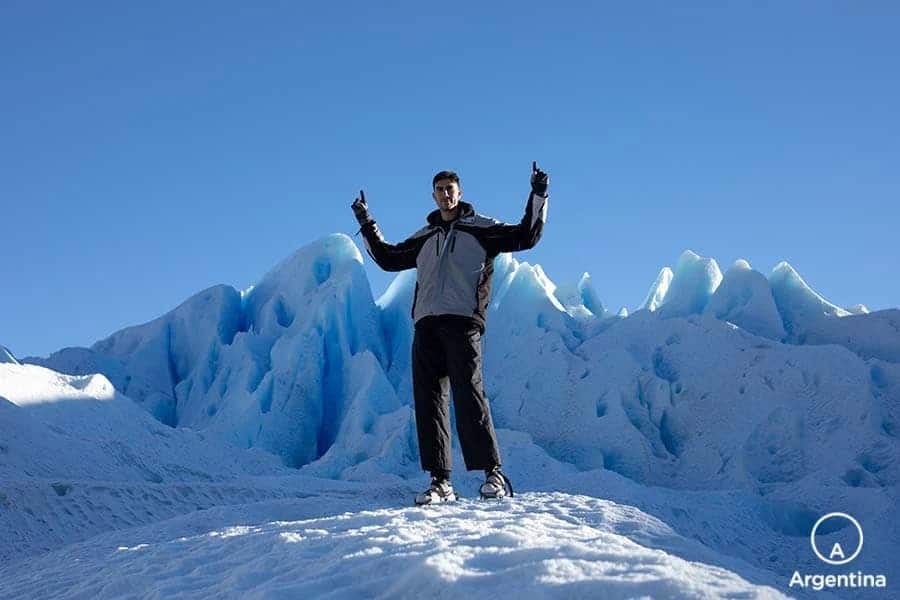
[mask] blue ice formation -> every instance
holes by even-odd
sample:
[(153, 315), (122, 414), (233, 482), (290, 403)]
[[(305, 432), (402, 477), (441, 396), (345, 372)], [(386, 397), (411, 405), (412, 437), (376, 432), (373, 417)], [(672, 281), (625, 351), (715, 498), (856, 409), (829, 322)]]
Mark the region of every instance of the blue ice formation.
[(841, 317), (849, 315), (849, 312), (830, 303), (813, 290), (787, 262), (780, 262), (773, 270), (769, 280), (774, 297), (788, 329), (793, 330), (794, 323), (804, 323), (813, 320), (819, 320), (825, 317)]
[(18, 360), (15, 357), (5, 346), (0, 345), (0, 363), (4, 363), (19, 364)]
[(374, 303), (358, 249), (347, 236), (336, 234), (304, 247), (280, 263), (245, 295), (226, 285), (210, 287), (154, 321), (118, 332), (88, 348), (68, 348), (35, 362), (73, 375), (102, 371), (119, 390), (128, 395), (166, 424), (208, 430), (241, 447), (259, 447), (279, 455), (290, 466), (300, 466), (321, 457), (334, 442), (347, 407), (345, 400), (360, 390), (347, 388), (357, 355), (369, 353), (376, 364), (385, 364), (388, 358), (381, 331), (381, 314)]
[(573, 318), (580, 320), (589, 320), (593, 318), (604, 319), (610, 317), (610, 312), (606, 309), (595, 288), (589, 273), (585, 272), (576, 283), (564, 283), (556, 287), (554, 294), (558, 301)]
[(761, 273), (752, 269), (747, 261), (739, 259), (726, 273), (704, 310), (721, 320), (727, 321), (751, 333), (775, 340), (781, 340), (785, 335), (785, 330), (768, 281)]
[(722, 276), (717, 263), (714, 259), (701, 257), (689, 250), (682, 253), (678, 261), (661, 306), (657, 310), (662, 318), (681, 317), (702, 312), (722, 280)]
[(673, 278), (673, 273), (670, 267), (663, 267), (660, 271), (650, 288), (643, 303), (640, 308), (655, 311), (663, 302), (667, 294)]
[[(895, 370), (900, 359), (899, 310), (854, 315), (823, 300), (784, 262), (767, 278), (741, 260), (721, 275), (716, 261), (685, 250), (674, 270), (664, 267), (639, 312), (612, 314), (604, 307), (587, 273), (576, 283), (556, 286), (539, 267), (503, 254), (497, 258), (484, 347), (485, 382), (498, 430), (521, 432), (554, 458), (582, 470), (603, 467), (643, 482), (674, 486), (752, 486), (795, 482), (823, 467), (824, 443), (835, 443), (833, 432), (799, 439), (785, 423), (822, 423), (834, 418), (796, 400), (825, 389), (839, 390), (847, 429), (898, 430), (900, 418), (881, 404), (896, 400)], [(418, 473), (410, 373), (411, 309), (416, 273), (400, 273), (377, 302), (372, 295), (359, 250), (349, 237), (335, 233), (297, 250), (244, 293), (224, 284), (203, 291), (154, 321), (122, 330), (88, 348), (68, 348), (36, 362), (72, 374), (99, 372), (165, 424), (207, 431), (237, 446), (261, 448), (280, 456), (285, 464), (327, 477), (366, 478), (378, 473), (403, 476)], [(839, 458), (850, 472), (859, 452), (840, 443)], [(897, 470), (882, 464), (872, 481), (893, 480)], [(784, 455), (779, 459), (765, 455), (773, 439)], [(872, 437), (861, 430), (854, 433), (863, 441)]]

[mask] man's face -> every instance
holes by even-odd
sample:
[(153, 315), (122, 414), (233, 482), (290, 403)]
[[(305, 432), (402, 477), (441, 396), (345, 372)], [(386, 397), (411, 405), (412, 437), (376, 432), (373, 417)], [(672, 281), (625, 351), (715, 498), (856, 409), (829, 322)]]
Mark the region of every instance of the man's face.
[(434, 184), (433, 197), (439, 209), (444, 212), (453, 211), (458, 205), (459, 201), (462, 196), (462, 192), (457, 183), (449, 179), (441, 179)]

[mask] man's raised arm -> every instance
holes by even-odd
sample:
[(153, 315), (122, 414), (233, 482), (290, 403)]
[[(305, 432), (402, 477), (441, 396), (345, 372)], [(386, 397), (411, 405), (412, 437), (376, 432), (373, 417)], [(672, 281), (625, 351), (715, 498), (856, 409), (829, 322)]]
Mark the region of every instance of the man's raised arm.
[(484, 248), (491, 254), (496, 254), (529, 249), (535, 246), (541, 237), (544, 224), (547, 216), (549, 175), (538, 168), (535, 160), (531, 176), (531, 191), (522, 220), (517, 224), (507, 224), (499, 222), (495, 225), (487, 228), (483, 237)]
[(378, 265), (385, 271), (400, 271), (416, 267), (416, 259), (419, 251), (425, 240), (425, 236), (415, 235), (400, 243), (395, 245), (387, 243), (369, 212), (364, 193), (362, 189), (358, 198), (352, 203), (351, 207), (360, 226), (364, 239), (367, 252)]

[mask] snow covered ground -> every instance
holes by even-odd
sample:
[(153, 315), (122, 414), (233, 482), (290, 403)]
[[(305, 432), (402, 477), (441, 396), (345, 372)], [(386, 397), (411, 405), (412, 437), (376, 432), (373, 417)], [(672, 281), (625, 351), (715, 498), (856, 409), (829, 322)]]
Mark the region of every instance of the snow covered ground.
[[(527, 492), (500, 504), (467, 499), (455, 504), (423, 508), (408, 506), (416, 487), (410, 482), (364, 484), (306, 477), (279, 464), (271, 455), (231, 447), (190, 430), (167, 428), (113, 389), (104, 376), (66, 376), (34, 365), (0, 364), (0, 395), (13, 400), (0, 404), (0, 424), (5, 435), (2, 450), (0, 598), (213, 597), (417, 596), (420, 592), (455, 598), (473, 591), (522, 592), (532, 597), (700, 597), (737, 594), (746, 597), (777, 597), (777, 578), (738, 559), (721, 556), (636, 508), (589, 496), (559, 492)], [(458, 479), (460, 490), (472, 492), (479, 482), (472, 476)], [(579, 486), (577, 480), (560, 475), (560, 485)], [(612, 473), (619, 485), (633, 485)]]
[(0, 580), (10, 597), (74, 597), (93, 598), (189, 596), (215, 598), (424, 597), (467, 597), (471, 594), (519, 595), (530, 598), (738, 597), (747, 598), (780, 598), (770, 574), (743, 566), (744, 576), (716, 564), (718, 558), (698, 543), (675, 535), (666, 525), (637, 510), (595, 498), (557, 493), (528, 493), (510, 502), (490, 503), (472, 500), (426, 508), (378, 508), (398, 499), (396, 494), (372, 497), (365, 508), (361, 499), (332, 501), (328, 497), (215, 509), (153, 525), (99, 536), (86, 543), (70, 545), (13, 568), (0, 568)]
[[(3, 347), (0, 356), (0, 597), (257, 597), (462, 596), (477, 591), (513, 592), (528, 597), (776, 597), (828, 594), (787, 585), (793, 573), (883, 573), (890, 589), (840, 589), (837, 597), (889, 597), (900, 572), (900, 439), (900, 312), (837, 308), (818, 294), (785, 262), (767, 277), (740, 260), (723, 274), (714, 260), (686, 252), (654, 281), (641, 311), (607, 311), (589, 276), (557, 287), (538, 266), (498, 257), (485, 350), (485, 379), (507, 472), (520, 492), (511, 501), (492, 505), (473, 500), (428, 509), (409, 507), (413, 494), (427, 483), (418, 466), (409, 374), (413, 272), (401, 273), (380, 300), (373, 299), (358, 250), (348, 237), (334, 234), (298, 250), (246, 291), (221, 285), (205, 290), (155, 321), (115, 333), (90, 348), (67, 348), (45, 359), (17, 359)], [(853, 514), (865, 529), (865, 547), (853, 564), (842, 568), (826, 566), (812, 553), (808, 535), (818, 517), (835, 510)], [(820, 530), (820, 546), (855, 544), (847, 523)], [(474, 496), (482, 475), (456, 470), (453, 481), (464, 496)]]

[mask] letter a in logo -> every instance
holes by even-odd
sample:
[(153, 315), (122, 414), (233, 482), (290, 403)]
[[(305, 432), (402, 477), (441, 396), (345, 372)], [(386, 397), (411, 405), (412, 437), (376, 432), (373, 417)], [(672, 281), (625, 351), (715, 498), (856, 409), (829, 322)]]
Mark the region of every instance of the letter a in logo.
[(835, 560), (835, 557), (839, 557), (841, 559), (846, 559), (845, 555), (839, 543), (835, 543), (831, 552), (829, 556), (830, 559)]
[[(834, 565), (841, 565), (849, 563), (857, 557), (862, 549), (864, 540), (863, 531), (858, 521), (848, 514), (839, 512), (833, 512), (825, 515), (818, 520), (814, 525), (810, 534), (810, 544), (816, 556), (821, 560), (826, 563)], [(832, 518), (836, 518), (843, 519), (852, 524), (858, 533), (858, 545), (853, 553), (847, 558), (840, 543), (834, 543), (828, 559), (820, 552), (816, 545), (816, 536), (819, 526), (825, 521)]]

